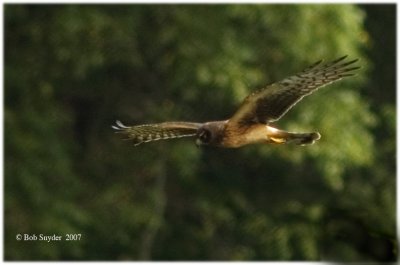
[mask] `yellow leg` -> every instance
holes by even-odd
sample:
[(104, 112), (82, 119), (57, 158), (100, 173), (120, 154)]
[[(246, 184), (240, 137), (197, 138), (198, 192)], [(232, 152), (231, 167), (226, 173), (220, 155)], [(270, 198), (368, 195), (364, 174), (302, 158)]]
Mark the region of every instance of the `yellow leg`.
[(270, 137), (270, 138), (274, 143), (281, 144), (286, 142), (286, 139), (284, 138)]

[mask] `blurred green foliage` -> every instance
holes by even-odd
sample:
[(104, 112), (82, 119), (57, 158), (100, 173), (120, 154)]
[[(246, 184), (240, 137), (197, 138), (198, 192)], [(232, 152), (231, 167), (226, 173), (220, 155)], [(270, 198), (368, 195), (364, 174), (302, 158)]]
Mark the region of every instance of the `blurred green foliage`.
[[(393, 261), (397, 259), (395, 214), (395, 5), (62, 5), (27, 5), (7, 4), (5, 8), (5, 101), (4, 106), (5, 146), (5, 260), (286, 260)], [(313, 146), (251, 146), (231, 150), (196, 147), (190, 138), (152, 143), (135, 147), (119, 139), (109, 127), (117, 119), (133, 124), (178, 120), (203, 121), (228, 118), (248, 93), (301, 70), (319, 59), (334, 59), (345, 54), (360, 59), (361, 70), (357, 76), (334, 84), (305, 99), (276, 125), (294, 131), (319, 130), (323, 138)], [(68, 242), (16, 241), (16, 234), (83, 234), (80, 241)]]

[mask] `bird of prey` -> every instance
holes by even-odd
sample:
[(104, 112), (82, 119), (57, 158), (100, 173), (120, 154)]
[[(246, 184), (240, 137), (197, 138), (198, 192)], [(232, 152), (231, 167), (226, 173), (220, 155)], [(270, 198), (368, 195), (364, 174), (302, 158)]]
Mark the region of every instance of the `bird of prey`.
[(313, 64), (301, 72), (269, 85), (247, 96), (232, 117), (226, 120), (205, 122), (206, 123), (182, 122), (168, 122), (131, 126), (125, 126), (120, 121), (116, 121), (116, 125), (112, 127), (119, 133), (125, 135), (127, 139), (132, 140), (134, 145), (153, 141), (185, 137), (196, 137), (196, 145), (205, 145), (229, 148), (235, 148), (250, 144), (260, 143), (275, 144), (293, 143), (299, 145), (306, 145), (311, 144), (320, 139), (320, 135), (317, 131), (304, 133), (290, 132), (276, 128), (270, 125), (279, 119), (305, 96), (309, 95), (321, 87), (346, 77), (354, 75), (354, 70), (361, 68), (353, 65), (359, 59), (351, 60), (346, 60), (347, 56), (344, 56), (331, 62), (324, 64), (320, 61)]

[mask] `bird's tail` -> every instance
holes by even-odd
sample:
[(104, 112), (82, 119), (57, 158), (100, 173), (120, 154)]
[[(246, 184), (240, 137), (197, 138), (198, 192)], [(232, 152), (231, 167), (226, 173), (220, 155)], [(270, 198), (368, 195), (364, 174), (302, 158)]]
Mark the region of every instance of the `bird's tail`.
[(309, 145), (320, 139), (321, 135), (317, 132), (305, 133), (298, 133), (282, 131), (278, 131), (280, 132), (273, 136), (268, 137), (273, 141), (271, 142), (279, 144), (286, 143), (293, 143), (297, 145)]

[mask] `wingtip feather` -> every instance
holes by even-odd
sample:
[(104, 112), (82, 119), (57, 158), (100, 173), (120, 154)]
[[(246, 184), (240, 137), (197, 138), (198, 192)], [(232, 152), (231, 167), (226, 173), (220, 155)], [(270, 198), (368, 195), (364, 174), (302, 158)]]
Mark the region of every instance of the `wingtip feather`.
[(130, 128), (126, 126), (121, 122), (122, 121), (117, 120), (116, 119), (116, 124), (121, 128)]
[(117, 120), (116, 119), (115, 125), (111, 125), (111, 128), (115, 130), (120, 131), (125, 129), (129, 129), (130, 127), (124, 125), (121, 121)]

